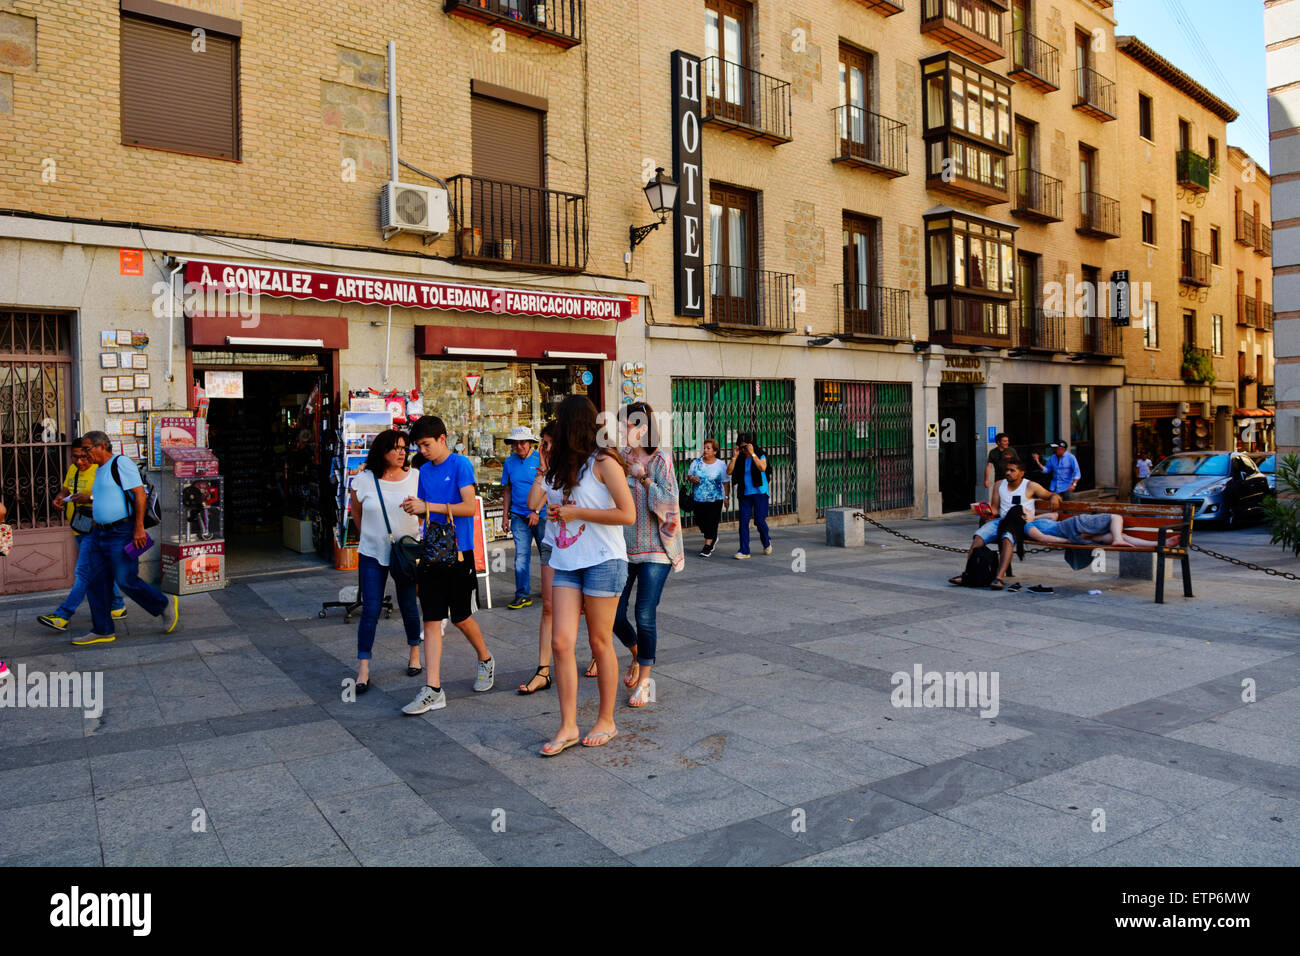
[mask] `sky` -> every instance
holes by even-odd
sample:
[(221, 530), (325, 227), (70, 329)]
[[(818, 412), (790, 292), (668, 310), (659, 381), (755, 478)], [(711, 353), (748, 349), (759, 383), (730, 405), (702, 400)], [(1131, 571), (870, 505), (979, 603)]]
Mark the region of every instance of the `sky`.
[(1241, 113), (1238, 120), (1228, 125), (1228, 142), (1245, 150), (1266, 171), (1269, 164), (1267, 125), (1267, 92), (1264, 57), (1263, 0), (1115, 0), (1116, 34), (1134, 35)]

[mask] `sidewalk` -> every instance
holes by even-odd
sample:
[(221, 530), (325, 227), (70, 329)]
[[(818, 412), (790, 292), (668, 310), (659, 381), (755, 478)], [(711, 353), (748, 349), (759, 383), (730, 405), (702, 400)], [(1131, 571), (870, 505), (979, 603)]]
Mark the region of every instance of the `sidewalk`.
[[(1054, 586), (1055, 594), (997, 593), (948, 587), (963, 559), (869, 531), (865, 550), (827, 549), (820, 525), (776, 528), (774, 555), (733, 562), (734, 533), (710, 560), (698, 559), (699, 534), (688, 535), (688, 570), (669, 579), (661, 608), (657, 703), (630, 711), (620, 682), (618, 738), (605, 748), (575, 748), (549, 761), (536, 754), (558, 725), (555, 690), (520, 698), (513, 690), (534, 671), (539, 606), (508, 612), (513, 569), (492, 576), (498, 607), (477, 616), (498, 663), (494, 692), (473, 694), (473, 653), (455, 630), (447, 637), (443, 671), (449, 707), (414, 719), (398, 714), (424, 678), (407, 678), (400, 620), (381, 620), (369, 695), (343, 703), (341, 681), (354, 675), (356, 621), (316, 615), (356, 575), (329, 570), (241, 580), (225, 591), (182, 598), (182, 631), (171, 636), (133, 604), (114, 644), (80, 648), (34, 622), (52, 601), (28, 595), (0, 600), (0, 658), (29, 672), (102, 671), (106, 704), (97, 719), (68, 708), (0, 708), (0, 864), (8, 865), (830, 864), (1294, 865), (1300, 862), (1300, 634), (1296, 584), (1193, 555), (1194, 599), (1184, 599), (1175, 569), (1162, 607), (1152, 603), (1153, 584), (1070, 570), (1058, 554), (1036, 555), (1016, 566), (1017, 582)], [(980, 717), (978, 708), (893, 707), (891, 674), (921, 670), (998, 673), (998, 716)], [(1300, 565), (1253, 531), (1196, 533), (1199, 545), (1298, 573)], [(925, 540), (965, 547), (973, 524), (967, 520), (889, 522)], [(596, 708), (596, 681), (580, 680), (580, 725), (589, 728)], [(1245, 680), (1255, 684), (1256, 703), (1242, 702)]]

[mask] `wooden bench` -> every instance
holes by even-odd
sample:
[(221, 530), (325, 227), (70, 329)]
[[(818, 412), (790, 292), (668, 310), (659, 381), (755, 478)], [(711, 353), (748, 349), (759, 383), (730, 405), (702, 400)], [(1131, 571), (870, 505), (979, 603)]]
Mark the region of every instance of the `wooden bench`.
[(1178, 558), (1181, 562), (1184, 596), (1193, 597), (1189, 561), (1193, 527), (1192, 504), (1151, 505), (1111, 502), (1069, 501), (1061, 503), (1058, 513), (1058, 522), (1079, 514), (1097, 513), (1116, 514), (1123, 516), (1124, 532), (1129, 537), (1151, 542), (1148, 546), (1124, 546), (1089, 544), (1044, 544), (1026, 536), (1027, 546), (1057, 549), (1101, 550), (1133, 553), (1152, 553), (1156, 554), (1155, 603), (1164, 604), (1165, 562), (1167, 558)]

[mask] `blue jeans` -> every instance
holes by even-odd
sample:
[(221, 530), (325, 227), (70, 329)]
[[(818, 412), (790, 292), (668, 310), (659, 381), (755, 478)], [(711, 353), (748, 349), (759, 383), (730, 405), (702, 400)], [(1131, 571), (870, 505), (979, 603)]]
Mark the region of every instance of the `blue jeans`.
[[(652, 666), (655, 662), (657, 646), (657, 610), (666, 581), (672, 569), (671, 564), (643, 562), (629, 565), (627, 580), (619, 601), (613, 627), (614, 633), (626, 647), (637, 646), (637, 664)], [(635, 607), (636, 625), (635, 630), (627, 619), (629, 600), (634, 583), (638, 589)]]
[[(55, 612), (56, 616), (69, 620), (73, 617), (84, 599), (89, 581), (85, 573), (87, 556), (87, 550), (84, 546), (89, 536), (78, 534), (75, 538), (78, 549), (78, 558), (75, 571), (74, 585), (62, 603)], [(112, 610), (122, 610), (125, 606), (125, 600), (114, 580)]]
[(543, 542), (546, 521), (540, 517), (536, 525), (530, 528), (527, 517), (512, 513), (510, 517), (510, 528), (515, 546), (514, 568), (515, 574), (515, 596), (516, 600), (528, 597), (531, 591), (531, 554), (532, 542), (536, 541), (539, 553), (545, 562), (547, 546)]
[[(367, 660), (371, 659), (377, 626), (389, 575), (389, 567), (382, 565), (374, 558), (367, 555), (358, 555), (360, 579), (360, 596), (363, 603), (358, 628), (358, 660)], [(422, 638), (422, 621), (415, 582), (404, 583), (394, 577), (397, 600), (403, 620), (408, 646), (419, 646)]]
[(86, 564), (87, 595), (92, 619), (92, 629), (96, 634), (107, 635), (114, 633), (113, 621), (110, 615), (114, 585), (153, 616), (160, 616), (168, 607), (169, 599), (156, 588), (140, 579), (138, 572), (138, 559), (128, 557), (122, 549), (133, 540), (133, 527), (128, 523), (112, 529), (95, 528), (82, 546)]
[(739, 503), (739, 536), (740, 544), (739, 551), (744, 554), (750, 554), (750, 535), (749, 526), (751, 515), (758, 530), (764, 549), (771, 545), (770, 534), (766, 520), (768, 514), (769, 498), (768, 494), (754, 494), (752, 495), (741, 495)]

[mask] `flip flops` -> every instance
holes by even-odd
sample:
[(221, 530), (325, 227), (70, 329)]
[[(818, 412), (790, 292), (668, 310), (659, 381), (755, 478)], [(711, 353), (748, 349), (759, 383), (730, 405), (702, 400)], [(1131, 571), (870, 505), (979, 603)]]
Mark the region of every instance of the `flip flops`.
[(581, 738), (575, 738), (567, 740), (561, 740), (557, 739), (549, 741), (539, 751), (541, 756), (546, 757), (552, 757), (561, 753), (565, 750), (582, 742)]
[[(595, 747), (604, 746), (618, 736), (618, 730), (607, 732), (595, 732), (587, 735), (581, 742), (584, 747)], [(599, 740), (599, 742), (589, 742)]]

